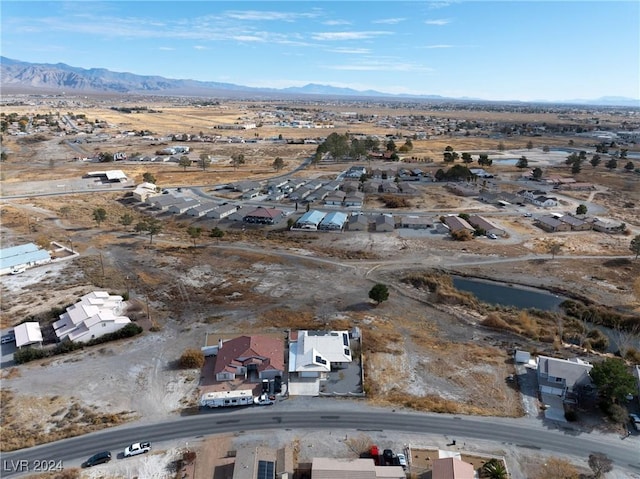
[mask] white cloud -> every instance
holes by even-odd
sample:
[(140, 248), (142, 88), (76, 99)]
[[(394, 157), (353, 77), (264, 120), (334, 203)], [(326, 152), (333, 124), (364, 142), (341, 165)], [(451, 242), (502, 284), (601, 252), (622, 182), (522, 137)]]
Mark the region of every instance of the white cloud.
[(385, 19), (375, 20), (371, 23), (378, 24), (397, 24), (407, 20), (405, 19), (407, 18), (389, 18)]
[(166, 51), (172, 51), (176, 50), (175, 48), (171, 47), (161, 47), (163, 46), (159, 47), (159, 50)]
[(392, 32), (384, 31), (352, 31), (348, 32), (320, 32), (312, 34), (312, 38), (315, 40), (326, 40), (330, 41), (339, 40), (359, 40), (373, 38), (379, 36), (392, 34)]
[(327, 51), (335, 53), (352, 54), (359, 54), (364, 55), (368, 54), (372, 51), (371, 50), (366, 48), (353, 48), (343, 47), (340, 47), (336, 48), (330, 49)]
[(441, 1), (443, 2), (433, 2), (428, 4), (428, 8), (431, 9), (439, 9), (448, 7), (454, 3), (457, 3), (455, 2)]
[(349, 25), (353, 24), (349, 21), (345, 20), (328, 20), (323, 22), (322, 23), (322, 24), (330, 26), (336, 26)]
[(350, 71), (392, 71), (407, 72), (430, 71), (433, 70), (420, 64), (402, 62), (370, 60), (352, 64), (332, 65), (327, 65), (323, 67), (331, 70)]
[(424, 23), (428, 25), (436, 25), (440, 26), (449, 24), (452, 21), (448, 19), (435, 19), (433, 20), (426, 20)]
[(236, 35), (232, 37), (232, 39), (241, 42), (264, 42), (265, 40), (264, 38), (259, 36), (253, 35)]
[(207, 48), (205, 46), (199, 45), (194, 45), (193, 48), (197, 50), (206, 50)]
[(313, 18), (319, 15), (315, 13), (300, 13), (288, 12), (266, 11), (248, 10), (246, 11), (231, 11), (225, 12), (224, 16), (237, 20), (260, 21), (279, 21), (292, 22), (302, 18)]
[(439, 49), (454, 48), (454, 46), (453, 45), (443, 44), (437, 44), (433, 45), (428, 45), (423, 47), (423, 48), (430, 49)]

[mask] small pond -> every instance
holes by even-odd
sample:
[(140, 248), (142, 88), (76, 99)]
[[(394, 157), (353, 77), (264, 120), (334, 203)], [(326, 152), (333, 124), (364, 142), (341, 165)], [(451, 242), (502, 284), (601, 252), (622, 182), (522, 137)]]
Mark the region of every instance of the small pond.
[(549, 311), (561, 311), (560, 304), (568, 298), (557, 295), (546, 291), (513, 286), (507, 284), (478, 279), (465, 278), (454, 276), (453, 281), (455, 287), (460, 290), (472, 293), (481, 301), (491, 304), (516, 307), (522, 309), (527, 309), (532, 308)]

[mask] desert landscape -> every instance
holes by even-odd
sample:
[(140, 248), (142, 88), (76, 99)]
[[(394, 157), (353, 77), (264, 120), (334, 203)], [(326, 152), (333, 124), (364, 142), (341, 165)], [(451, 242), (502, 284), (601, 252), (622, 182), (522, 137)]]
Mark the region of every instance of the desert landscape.
[[(597, 359), (617, 351), (584, 346), (584, 318), (488, 304), (452, 286), (450, 277), (472, 277), (548, 291), (612, 312), (637, 325), (640, 312), (640, 263), (630, 251), (630, 241), (640, 233), (640, 177), (636, 171), (584, 165), (576, 174), (565, 161), (570, 151), (594, 151), (596, 139), (574, 133), (576, 125), (586, 129), (594, 112), (431, 110), (424, 106), (390, 107), (384, 104), (344, 103), (315, 104), (230, 101), (207, 104), (181, 99), (144, 99), (151, 108), (130, 113), (143, 99), (101, 96), (36, 98), (17, 96), (3, 105), (2, 119), (15, 118), (3, 132), (0, 212), (3, 247), (33, 242), (45, 249), (61, 248), (54, 262), (2, 277), (0, 322), (3, 332), (27, 320), (49, 325), (80, 296), (99, 289), (128, 298), (128, 316), (144, 329), (142, 335), (16, 366), (2, 349), (2, 450), (13, 450), (134, 421), (150, 423), (198, 409), (199, 370), (175, 366), (184, 350), (203, 347), (206, 335), (277, 334), (306, 329), (361, 330), (365, 399), (356, 399), (370, 406), (465, 415), (538, 418), (541, 409), (528, 410), (517, 388), (505, 379), (518, 373), (512, 359), (515, 349), (567, 358), (576, 355)], [(585, 191), (547, 190), (559, 199), (554, 207), (542, 208), (528, 203), (497, 205), (452, 192), (447, 182), (421, 180), (402, 206), (392, 209), (383, 194), (366, 194), (361, 208), (347, 210), (349, 215), (424, 216), (442, 225), (446, 216), (485, 214), (507, 233), (496, 240), (481, 234), (468, 241), (456, 241), (445, 231), (394, 228), (390, 231), (294, 231), (286, 219), (269, 226), (246, 223), (240, 215), (221, 220), (155, 211), (132, 197), (133, 188), (152, 177), (158, 189), (243, 205), (241, 211), (262, 206), (282, 209), (291, 220), (323, 205), (260, 197), (247, 200), (229, 185), (249, 180), (266, 184), (278, 177), (331, 182), (355, 164), (373, 170), (419, 169), (426, 179), (451, 166), (442, 159), (447, 147), (477, 156), (484, 153), (493, 159), (486, 188), (513, 194), (539, 185), (521, 178), (538, 167), (546, 177), (563, 177), (594, 186)], [(332, 132), (357, 138), (375, 136), (400, 146), (412, 144), (394, 163), (377, 159), (311, 161), (320, 145)], [(539, 216), (573, 214), (580, 205), (588, 205), (588, 215), (626, 228), (624, 234), (589, 231), (544, 231), (536, 222)], [(513, 451), (493, 451), (517, 471), (529, 471), (511, 477), (545, 477), (536, 459), (528, 462)], [(594, 411), (581, 415), (576, 427), (623, 434), (624, 428)], [(188, 145), (191, 164), (141, 159), (167, 157), (159, 152), (176, 145)], [(631, 122), (625, 111), (606, 109), (598, 113), (600, 130)], [(123, 184), (86, 182), (87, 175), (106, 170), (121, 170), (127, 177)], [(161, 231), (151, 237), (134, 227), (149, 216), (161, 220)], [(22, 117), (48, 119), (30, 123), (30, 134), (9, 134)], [(368, 294), (376, 283), (388, 286), (389, 298), (376, 304)], [(571, 133), (539, 134), (541, 126), (569, 128)], [(104, 154), (126, 153), (124, 161), (99, 161)], [(640, 151), (635, 142), (623, 147), (630, 159)], [(630, 364), (640, 351), (625, 343)], [(512, 160), (527, 157), (529, 168), (518, 167)], [(315, 129), (290, 126), (296, 122), (313, 122)], [(53, 117), (63, 127), (46, 127)], [(104, 210), (104, 217), (96, 221), (97, 209)], [(122, 470), (109, 477), (129, 477)], [(630, 326), (627, 338), (639, 333)]]

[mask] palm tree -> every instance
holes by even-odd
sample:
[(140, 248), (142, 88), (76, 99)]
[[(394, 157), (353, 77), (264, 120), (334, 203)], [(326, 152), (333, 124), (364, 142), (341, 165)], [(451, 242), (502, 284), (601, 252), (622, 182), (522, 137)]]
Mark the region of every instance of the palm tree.
[(508, 477), (506, 468), (503, 462), (497, 459), (493, 458), (484, 464), (481, 469), (481, 477), (491, 479), (505, 479)]

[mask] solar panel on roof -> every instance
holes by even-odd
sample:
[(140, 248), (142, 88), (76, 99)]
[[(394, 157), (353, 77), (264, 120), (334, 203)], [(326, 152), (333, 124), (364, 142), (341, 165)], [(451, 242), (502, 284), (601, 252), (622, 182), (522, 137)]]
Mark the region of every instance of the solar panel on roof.
[(271, 461), (260, 460), (258, 463), (257, 479), (275, 479), (275, 463)]

